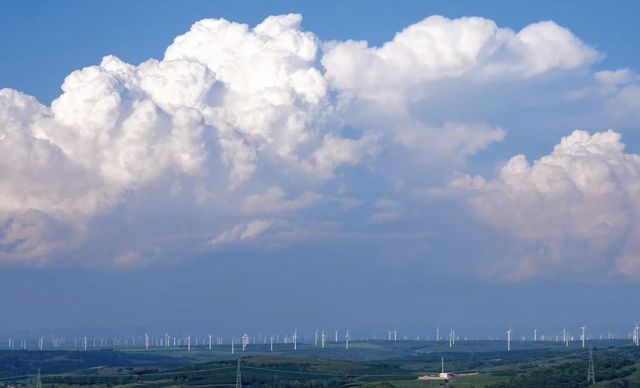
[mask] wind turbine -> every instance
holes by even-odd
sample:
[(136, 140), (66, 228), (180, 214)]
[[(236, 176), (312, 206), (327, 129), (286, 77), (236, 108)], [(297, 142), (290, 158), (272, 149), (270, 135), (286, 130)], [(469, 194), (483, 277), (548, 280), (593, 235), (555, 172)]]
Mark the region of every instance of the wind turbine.
[(187, 337), (187, 350), (190, 351), (191, 351), (191, 337), (189, 334)]
[(510, 351), (511, 349), (511, 338), (512, 330), (510, 327), (507, 331), (507, 350)]
[(537, 329), (534, 329), (534, 342), (538, 341), (537, 340)]
[(209, 342), (209, 350), (212, 350), (212, 335), (210, 334), (208, 334)]
[(314, 347), (317, 347), (318, 343), (318, 332), (319, 332), (317, 328), (314, 334)]
[(346, 331), (345, 342), (345, 347), (347, 351), (349, 348), (349, 330)]
[(294, 331), (293, 338), (294, 346), (294, 350), (297, 350), (297, 327)]
[(244, 352), (249, 342), (249, 339), (247, 334), (245, 332), (242, 337), (242, 351)]
[(271, 335), (270, 340), (270, 351), (273, 352), (273, 335)]
[(586, 334), (586, 327), (584, 324), (582, 327), (581, 325), (582, 335), (581, 333), (582, 343), (582, 348), (585, 348)]
[(325, 334), (324, 329), (321, 333), (321, 348), (324, 348), (325, 346)]
[(149, 348), (149, 344), (150, 340), (148, 334), (145, 333), (145, 350), (148, 350)]

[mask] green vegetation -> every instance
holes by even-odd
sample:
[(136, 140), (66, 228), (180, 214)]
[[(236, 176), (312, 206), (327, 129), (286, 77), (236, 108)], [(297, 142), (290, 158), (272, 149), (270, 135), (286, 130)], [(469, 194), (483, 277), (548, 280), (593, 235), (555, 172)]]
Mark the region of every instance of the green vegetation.
[[(257, 347), (233, 356), (223, 347), (211, 351), (202, 348), (191, 351), (165, 349), (149, 351), (134, 350), (66, 351), (0, 351), (0, 387), (10, 383), (18, 387), (32, 385), (39, 368), (43, 387), (109, 387), (234, 386), (237, 368), (237, 358), (241, 357), (241, 370), (243, 385), (254, 387), (439, 387), (445, 385), (463, 388), (560, 387), (586, 387), (587, 353), (584, 349), (576, 347), (565, 348), (554, 343), (522, 344), (517, 350), (506, 352), (499, 342), (485, 341), (462, 342), (452, 349), (441, 343), (410, 341), (388, 342), (356, 342), (349, 351), (337, 346), (321, 349), (302, 345), (296, 353), (287, 347), (281, 347), (272, 353)], [(603, 344), (593, 352), (598, 387), (625, 387), (640, 386), (640, 350), (623, 342)], [(417, 376), (439, 372), (441, 356), (445, 358), (445, 369), (455, 375), (448, 381), (418, 381)]]
[[(579, 361), (569, 361), (555, 365), (534, 368), (520, 372), (515, 371), (508, 381), (488, 386), (492, 388), (563, 387), (587, 387), (586, 373), (588, 365), (588, 361), (584, 353), (574, 358), (584, 357)], [(640, 356), (637, 348), (613, 348), (594, 352), (594, 362), (595, 376), (599, 386), (626, 387), (640, 385), (640, 379), (633, 374), (639, 369), (637, 363)]]

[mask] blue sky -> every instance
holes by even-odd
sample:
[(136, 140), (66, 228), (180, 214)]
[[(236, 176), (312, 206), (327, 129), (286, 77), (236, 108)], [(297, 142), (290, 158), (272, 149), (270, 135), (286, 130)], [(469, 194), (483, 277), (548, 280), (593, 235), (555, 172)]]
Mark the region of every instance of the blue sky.
[[(0, 83), (5, 87), (12, 87), (29, 93), (48, 103), (59, 94), (59, 87), (64, 77), (72, 71), (97, 62), (105, 55), (114, 54), (131, 63), (137, 63), (160, 56), (174, 37), (184, 32), (196, 21), (206, 17), (221, 17), (253, 25), (273, 14), (296, 12), (304, 14), (304, 26), (324, 40), (341, 39), (364, 39), (376, 46), (391, 38), (398, 30), (431, 14), (440, 14), (448, 17), (481, 16), (494, 20), (501, 26), (518, 29), (530, 23), (545, 20), (553, 20), (570, 29), (588, 43), (606, 52), (606, 58), (598, 67), (607, 68), (629, 67), (637, 69), (640, 65), (640, 54), (628, 45), (633, 36), (638, 35), (640, 28), (634, 21), (638, 5), (633, 1), (618, 1), (613, 5), (604, 6), (595, 1), (573, 2), (543, 1), (534, 2), (495, 1), (482, 3), (475, 1), (408, 1), (391, 5), (386, 2), (358, 1), (344, 2), (252, 1), (239, 3), (225, 2), (191, 1), (186, 7), (175, 1), (114, 1), (105, 4), (81, 1), (67, 1), (62, 4), (45, 2), (15, 1), (5, 2), (0, 16), (4, 55), (0, 63)], [(43, 63), (47, 63), (47, 72), (42, 69)]]
[(393, 327), (419, 334), (438, 325), (482, 326), (502, 334), (502, 326), (559, 328), (565, 325), (623, 328), (638, 319), (627, 307), (640, 279), (640, 228), (637, 224), (640, 177), (640, 60), (636, 2), (497, 2), (455, 1), (405, 2), (219, 2), (189, 1), (41, 2), (9, 1), (0, 5), (0, 151), (5, 157), (0, 164), (0, 303), (11, 311), (0, 331), (145, 327), (178, 330), (284, 330), (290, 327), (353, 328), (369, 335)]

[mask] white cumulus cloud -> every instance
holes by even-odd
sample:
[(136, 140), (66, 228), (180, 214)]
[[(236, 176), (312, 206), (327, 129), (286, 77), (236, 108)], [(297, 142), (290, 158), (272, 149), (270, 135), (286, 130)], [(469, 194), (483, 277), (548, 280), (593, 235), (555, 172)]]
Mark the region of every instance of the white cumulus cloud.
[[(254, 26), (221, 19), (201, 19), (168, 46), (163, 57), (133, 65), (109, 54), (97, 64), (74, 71), (65, 78), (60, 95), (48, 106), (16, 90), (0, 90), (0, 261), (43, 265), (65, 261), (108, 262), (119, 268), (138, 268), (184, 248), (197, 253), (230, 245), (303, 235), (307, 238), (349, 229), (356, 235), (366, 235), (366, 228), (380, 230), (401, 225), (403, 232), (423, 227), (411, 220), (423, 220), (407, 198), (417, 180), (440, 182), (452, 171), (463, 168), (469, 158), (512, 135), (517, 137), (520, 124), (554, 110), (571, 98), (579, 104), (586, 100), (600, 108), (600, 118), (633, 121), (637, 114), (638, 77), (629, 69), (594, 72), (587, 67), (603, 56), (564, 28), (550, 21), (531, 24), (516, 32), (479, 17), (451, 19), (433, 15), (402, 30), (393, 39), (376, 48), (363, 41), (321, 42), (312, 31), (303, 30), (301, 14), (271, 16)], [(468, 176), (452, 185), (474, 190), (473, 206), (477, 215), (523, 240), (537, 242), (559, 263), (565, 249), (594, 252), (585, 259), (596, 264), (611, 251), (617, 253), (617, 270), (630, 274), (636, 272), (631, 237), (635, 232), (633, 155), (624, 155), (619, 138), (613, 132), (591, 136), (579, 132), (569, 137), (551, 154), (530, 166), (522, 157), (515, 157), (494, 180)], [(493, 100), (504, 102), (497, 115), (482, 109)], [(556, 99), (540, 98), (530, 90), (540, 90)], [(107, 247), (104, 259), (95, 254), (98, 246)], [(525, 111), (535, 99), (536, 111)], [(529, 264), (542, 255), (532, 255)]]
[(404, 29), (391, 40), (380, 47), (370, 47), (363, 41), (334, 42), (329, 44), (322, 61), (327, 70), (327, 78), (336, 89), (353, 92), (367, 99), (387, 100), (389, 96), (404, 92), (410, 87), (438, 79), (459, 77), (472, 72), (483, 78), (529, 78), (551, 70), (571, 69), (587, 65), (597, 60), (599, 56), (596, 51), (582, 42), (568, 30), (551, 21), (532, 24), (517, 32), (504, 28), (498, 28), (494, 21), (478, 17), (466, 17), (458, 19), (450, 19), (440, 16), (431, 16)]
[(640, 227), (637, 223), (640, 209), (640, 155), (626, 154), (619, 134), (612, 131), (591, 134), (578, 130), (562, 139), (552, 152), (530, 164), (523, 155), (514, 156), (500, 170), (495, 178), (487, 180), (481, 177), (461, 176), (450, 183), (450, 187), (470, 191), (469, 203), (476, 216), (519, 240), (523, 248), (517, 253), (509, 252), (515, 257), (499, 264), (505, 276), (516, 279), (529, 277), (541, 272), (557, 269), (585, 272), (594, 268), (609, 268), (635, 278), (640, 277), (640, 256), (636, 254), (640, 233)]

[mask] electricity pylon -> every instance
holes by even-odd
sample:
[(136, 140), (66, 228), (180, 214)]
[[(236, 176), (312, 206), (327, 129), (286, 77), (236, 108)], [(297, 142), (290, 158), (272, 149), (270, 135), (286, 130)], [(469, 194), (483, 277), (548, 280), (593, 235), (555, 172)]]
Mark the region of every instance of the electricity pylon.
[(240, 365), (240, 359), (238, 359), (237, 361), (237, 365), (236, 382), (236, 388), (241, 388), (242, 386), (241, 372)]
[(587, 380), (587, 385), (595, 384), (595, 374), (594, 369), (593, 354), (593, 350), (594, 349), (590, 348), (589, 353), (589, 362)]

